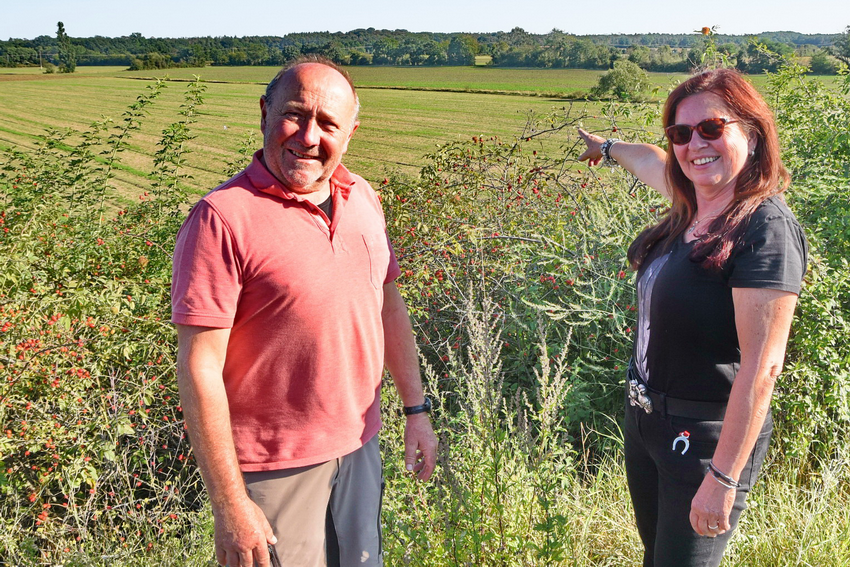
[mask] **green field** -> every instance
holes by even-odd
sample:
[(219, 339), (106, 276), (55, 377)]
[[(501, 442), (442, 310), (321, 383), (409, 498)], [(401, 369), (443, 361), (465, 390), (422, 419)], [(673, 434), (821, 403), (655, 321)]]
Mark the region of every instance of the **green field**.
[[(347, 68), (358, 87), (496, 92), (536, 96), (569, 97), (583, 96), (595, 85), (603, 71), (578, 69), (500, 68), (486, 66), (464, 67), (402, 67), (380, 66), (355, 66)], [(175, 79), (191, 79), (196, 75), (207, 81), (234, 83), (249, 83), (266, 84), (277, 71), (279, 67), (246, 66), (233, 67), (178, 68), (158, 71), (128, 71), (121, 67), (78, 67), (77, 73), (89, 76), (132, 78), (168, 77)], [(37, 77), (57, 80), (62, 79), (63, 75), (46, 76), (37, 68), (21, 68), (17, 69), (0, 69), (0, 81), (6, 75)], [(654, 73), (650, 76), (653, 84), (663, 93), (673, 84), (681, 80), (685, 75), (675, 74)]]
[[(489, 94), (493, 91), (550, 89), (562, 82), (568, 89), (592, 87), (597, 73), (584, 71), (507, 70), (487, 68), (388, 68), (356, 67), (350, 69), (359, 87), (362, 104), (361, 125), (350, 147), (345, 163), (372, 182), (381, 180), (391, 170), (415, 174), (424, 163), (423, 157), (439, 144), (478, 135), (510, 138), (520, 133), (530, 112), (544, 113), (573, 104), (586, 105), (557, 97)], [(148, 72), (130, 73), (115, 67), (81, 67), (81, 72), (71, 75), (43, 75), (33, 68), (0, 74), (0, 147), (32, 147), (45, 130), (67, 128), (82, 129), (105, 116), (120, 122), (120, 115), (151, 81), (130, 79), (152, 74)], [(188, 161), (194, 189), (201, 193), (222, 181), (226, 162), (234, 157), (238, 147), (252, 131), (260, 144), (258, 99), (275, 68), (242, 67), (236, 68), (221, 67), (201, 69), (172, 69), (168, 77), (187, 80), (200, 71), (209, 82), (198, 122), (193, 126), (196, 135)], [(162, 130), (176, 117), (186, 83), (182, 82), (168, 82), (168, 87), (156, 103), (122, 159), (125, 169), (119, 173), (116, 182), (127, 193), (137, 193), (149, 185), (143, 174), (151, 172), (153, 155)], [(414, 88), (455, 89), (459, 92)]]
[[(508, 69), (483, 66), (469, 67), (404, 67), (357, 66), (347, 68), (358, 87), (499, 92), (535, 96), (573, 97), (585, 95), (597, 82), (602, 71), (576, 69)], [(171, 69), (167, 71), (169, 77), (189, 79), (196, 75), (211, 81), (266, 83), (277, 71), (277, 67), (208, 67), (201, 69), (197, 68)], [(670, 84), (681, 79), (683, 75), (669, 75), (655, 72), (652, 83), (665, 91)], [(152, 77), (152, 71), (126, 71), (118, 74), (127, 77)]]
[[(152, 82), (154, 77), (168, 78), (167, 87), (131, 140), (115, 182), (123, 195), (135, 195), (145, 190), (150, 184), (146, 176), (152, 169), (154, 154), (163, 129), (176, 118), (186, 82), (197, 75), (208, 84), (206, 92), (187, 162), (191, 188), (200, 195), (223, 180), (227, 162), (236, 158), (238, 148), (252, 132), (255, 137), (254, 145), (260, 145), (258, 100), (268, 80), (277, 72), (277, 67), (212, 67), (128, 72), (122, 67), (78, 67), (78, 73), (44, 75), (39, 68), (0, 69), (0, 148), (34, 146), (47, 129), (84, 129), (104, 116), (119, 122), (121, 114)], [(510, 69), (487, 67), (393, 67), (366, 66), (348, 68), (359, 88), (362, 105), (361, 126), (352, 142), (345, 163), (372, 182), (378, 182), (392, 171), (415, 175), (438, 144), (479, 136), (509, 139), (520, 134), (531, 112), (538, 115), (569, 107), (591, 115), (600, 113), (600, 103), (588, 103), (576, 98), (594, 87), (602, 71), (553, 69)], [(657, 73), (650, 76), (659, 99), (684, 76)], [(563, 135), (547, 142), (556, 145), (566, 140)], [(590, 121), (588, 126), (604, 129), (607, 125)], [(761, 75), (753, 81), (758, 85), (765, 81)]]

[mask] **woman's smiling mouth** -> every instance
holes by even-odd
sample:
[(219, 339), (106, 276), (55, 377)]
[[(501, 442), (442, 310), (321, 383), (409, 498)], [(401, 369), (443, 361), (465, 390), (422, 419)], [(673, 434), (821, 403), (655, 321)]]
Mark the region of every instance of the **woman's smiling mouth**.
[(712, 156), (714, 157), (709, 157), (699, 158), (692, 161), (693, 165), (703, 165), (714, 162), (715, 161), (719, 159), (719, 156)]

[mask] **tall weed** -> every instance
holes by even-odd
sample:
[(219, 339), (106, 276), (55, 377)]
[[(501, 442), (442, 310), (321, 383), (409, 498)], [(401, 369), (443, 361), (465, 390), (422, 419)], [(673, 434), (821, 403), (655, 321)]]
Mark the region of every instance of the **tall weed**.
[[(519, 392), (506, 399), (501, 388), (506, 378), (501, 359), (504, 312), (490, 300), (487, 288), (469, 292), (462, 329), (464, 347), (449, 354), (447, 386), (430, 392), (439, 401), (434, 420), (440, 443), (438, 474), (432, 484), (417, 484), (398, 467), (386, 466), (388, 497), (383, 504), (388, 565), (464, 566), (617, 565), (636, 562), (635, 532), (621, 529), (630, 520), (624, 483), (610, 457), (594, 464), (573, 448), (562, 408), (571, 395), (574, 380), (566, 365), (570, 339), (550, 361), (544, 322), (538, 329), (536, 384), (533, 392)], [(384, 435), (385, 455), (400, 456), (401, 419), (386, 418), (391, 425)], [(435, 384), (434, 370), (429, 367), (426, 373)]]

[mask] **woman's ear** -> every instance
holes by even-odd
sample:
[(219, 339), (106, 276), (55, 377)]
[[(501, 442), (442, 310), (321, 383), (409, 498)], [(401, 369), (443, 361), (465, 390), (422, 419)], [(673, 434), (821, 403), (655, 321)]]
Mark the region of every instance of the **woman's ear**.
[(751, 131), (748, 135), (748, 155), (753, 156), (758, 143), (758, 139), (755, 133)]

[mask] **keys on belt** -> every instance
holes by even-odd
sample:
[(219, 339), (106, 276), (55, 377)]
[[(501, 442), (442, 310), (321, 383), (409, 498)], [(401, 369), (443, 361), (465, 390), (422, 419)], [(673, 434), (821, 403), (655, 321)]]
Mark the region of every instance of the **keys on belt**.
[(653, 407), (652, 402), (648, 394), (647, 387), (642, 383), (635, 379), (630, 379), (629, 381), (628, 394), (630, 405), (640, 407), (648, 414), (653, 411)]
[(723, 402), (718, 402), (678, 399), (667, 396), (663, 393), (652, 390), (637, 378), (628, 378), (628, 394), (630, 405), (642, 408), (648, 414), (657, 411), (664, 417), (668, 415), (676, 416), (703, 421), (722, 421), (725, 415), (727, 404)]

